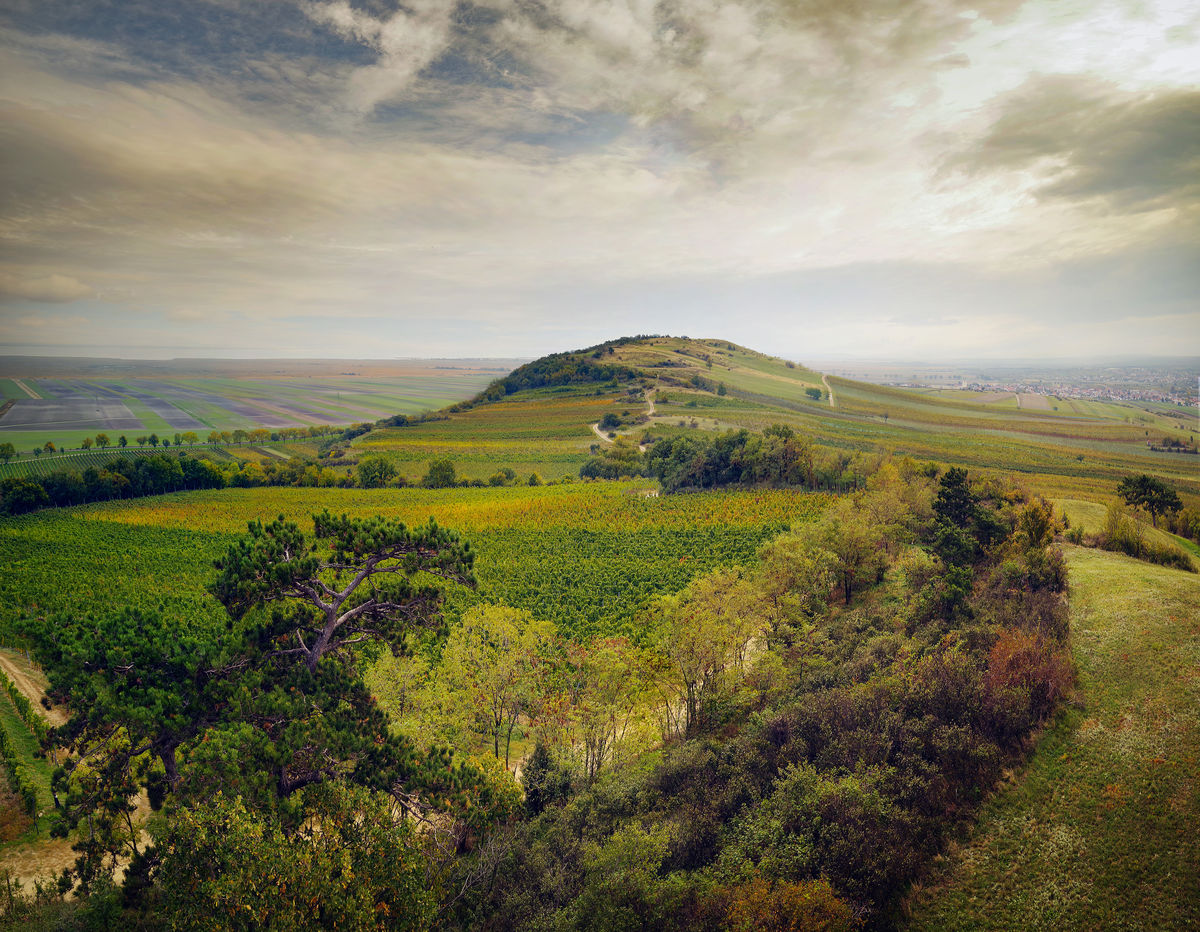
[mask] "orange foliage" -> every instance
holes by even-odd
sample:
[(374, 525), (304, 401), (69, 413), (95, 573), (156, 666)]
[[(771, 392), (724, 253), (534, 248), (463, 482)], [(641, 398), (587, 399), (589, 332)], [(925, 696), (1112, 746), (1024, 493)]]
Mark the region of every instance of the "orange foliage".
[(987, 693), (995, 709), (1026, 720), (1026, 726), (1043, 720), (1072, 689), (1075, 676), (1066, 649), (1039, 634), (1012, 628), (1005, 628), (991, 650), (984, 682)]
[(793, 882), (780, 881), (770, 882), (756, 875), (752, 880), (729, 890), (728, 927), (735, 932), (848, 932), (861, 926), (848, 904), (839, 899), (828, 882), (824, 879)]

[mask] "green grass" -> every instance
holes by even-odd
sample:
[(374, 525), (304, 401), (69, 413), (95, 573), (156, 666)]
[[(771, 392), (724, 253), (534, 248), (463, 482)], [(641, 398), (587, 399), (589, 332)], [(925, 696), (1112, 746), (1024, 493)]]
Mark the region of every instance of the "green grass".
[[(53, 767), (49, 761), (35, 756), (39, 748), (37, 740), (29, 731), (18, 715), (6, 691), (0, 690), (0, 725), (7, 733), (10, 741), (27, 768), (38, 795), (38, 806), (41, 813), (53, 810), (53, 800), (50, 789), (50, 780)], [(0, 769), (0, 780), (6, 777)]]
[(1200, 844), (1196, 843), (1200, 814), (1200, 578), (1101, 551), (1068, 548), (1073, 649), (1079, 675), (1079, 699), (1044, 734), (1024, 771), (985, 806), (972, 837), (938, 865), (928, 885), (915, 895), (908, 930), (1136, 930), (1200, 928)]
[(0, 378), (0, 399), (7, 400), (11, 399), (15, 400), (27, 398), (30, 396), (25, 392), (10, 378)]
[[(1095, 533), (1103, 527), (1107, 511), (1107, 505), (1094, 502), (1068, 499), (1060, 499), (1053, 502), (1066, 516), (1073, 527), (1082, 527), (1087, 533)], [(1144, 529), (1146, 541), (1161, 546), (1176, 546), (1194, 557), (1200, 557), (1200, 547), (1197, 543), (1164, 530), (1142, 522)]]

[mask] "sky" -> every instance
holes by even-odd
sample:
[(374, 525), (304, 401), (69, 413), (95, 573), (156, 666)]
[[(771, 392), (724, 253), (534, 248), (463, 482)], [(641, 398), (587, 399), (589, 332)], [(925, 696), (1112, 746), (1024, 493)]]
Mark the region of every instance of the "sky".
[(641, 332), (717, 337), (801, 361), (839, 355), (935, 360), (1200, 353), (1200, 4), (1190, 0), (482, 0), (7, 0), (0, 4), (0, 353), (54, 355), (302, 357), (535, 356)]

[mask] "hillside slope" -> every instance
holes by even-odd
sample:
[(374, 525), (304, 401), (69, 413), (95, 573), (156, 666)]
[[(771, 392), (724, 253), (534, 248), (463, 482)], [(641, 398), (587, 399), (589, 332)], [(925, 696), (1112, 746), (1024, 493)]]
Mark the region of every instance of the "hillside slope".
[(1195, 575), (1156, 567), (1102, 551), (1068, 548), (1073, 649), (1080, 680), (1080, 700), (1044, 734), (1023, 775), (986, 805), (973, 837), (943, 862), (931, 884), (915, 895), (909, 931), (923, 930), (1178, 929), (1200, 927), (1200, 847), (1195, 840), (1200, 811), (1200, 581)]
[[(511, 468), (524, 477), (533, 471), (548, 479), (577, 475), (597, 437), (590, 427), (609, 412), (623, 421), (618, 431), (638, 440), (692, 431), (755, 430), (785, 422), (824, 445), (853, 453), (893, 452), (976, 468), (1025, 473), (1045, 492), (1066, 497), (1109, 495), (1122, 475), (1148, 471), (1174, 484), (1184, 495), (1200, 495), (1200, 481), (1191, 458), (1148, 450), (1145, 439), (1149, 432), (1173, 433), (1175, 422), (1129, 404), (1035, 409), (986, 405), (971, 392), (932, 393), (828, 377), (803, 366), (718, 339), (648, 336), (621, 339), (580, 350), (553, 354), (527, 364), (495, 382), (472, 401), (447, 408), (442, 419), (374, 431), (356, 444), (391, 458), (410, 479), (416, 479), (434, 458), (454, 459), (460, 475), (484, 480), (498, 469)], [(642, 417), (653, 398), (654, 416)]]

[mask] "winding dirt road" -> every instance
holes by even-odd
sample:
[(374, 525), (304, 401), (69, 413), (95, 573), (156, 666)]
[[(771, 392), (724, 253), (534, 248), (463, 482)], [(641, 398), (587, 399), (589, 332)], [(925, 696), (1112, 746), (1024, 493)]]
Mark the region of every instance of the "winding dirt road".
[(822, 374), (822, 381), (828, 393), (829, 403), (830, 407), (832, 408), (836, 407), (836, 405), (834, 393), (828, 381), (828, 377), (826, 374)]
[[(647, 405), (647, 416), (652, 418), (655, 414), (655, 410), (654, 395), (657, 390), (657, 383), (654, 388), (647, 391), (644, 396), (644, 400)], [(614, 439), (609, 437), (601, 430), (599, 422), (591, 424), (592, 431), (605, 443), (613, 443)], [(646, 450), (646, 444), (638, 444), (638, 450), (644, 453)]]

